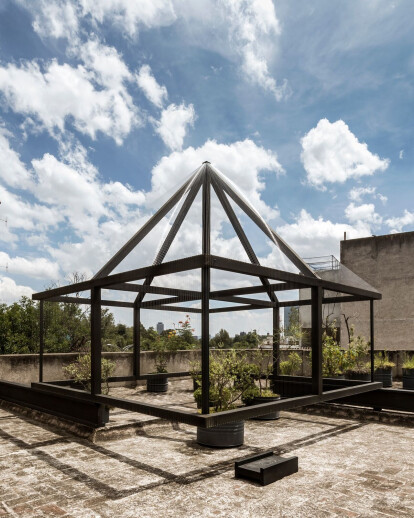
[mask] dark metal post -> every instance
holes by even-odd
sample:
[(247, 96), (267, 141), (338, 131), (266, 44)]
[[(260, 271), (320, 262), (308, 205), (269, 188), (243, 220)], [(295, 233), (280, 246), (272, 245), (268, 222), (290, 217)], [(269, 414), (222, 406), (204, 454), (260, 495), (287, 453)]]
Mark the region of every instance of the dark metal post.
[[(205, 265), (201, 268), (201, 289), (202, 293), (201, 306), (202, 311), (201, 320), (201, 330), (202, 334), (201, 341), (201, 352), (202, 384), (202, 414), (209, 414), (209, 390), (210, 386), (209, 373), (209, 309), (210, 283), (210, 267)], [(202, 224), (203, 228), (202, 241), (202, 252), (205, 257), (210, 255), (210, 181), (208, 167), (206, 163), (205, 168), (205, 173), (203, 186), (202, 207)]]
[(43, 365), (44, 343), (44, 302), (42, 299), (39, 303), (39, 382), (43, 382)]
[(317, 286), (311, 288), (311, 315), (312, 325), (311, 336), (312, 358), (312, 394), (323, 394), (322, 362), (322, 301), (323, 291), (321, 287)]
[(273, 380), (279, 375), (280, 355), (280, 310), (279, 306), (273, 308)]
[(133, 371), (133, 375), (137, 381), (140, 375), (140, 308), (135, 307), (133, 311)]
[(91, 289), (91, 394), (101, 394), (101, 380), (102, 376), (101, 359), (101, 290), (98, 286)]
[(375, 381), (374, 380), (374, 369), (375, 371), (374, 362), (374, 350), (375, 346), (374, 341), (374, 301), (372, 298), (370, 301), (370, 350), (371, 372), (371, 382)]

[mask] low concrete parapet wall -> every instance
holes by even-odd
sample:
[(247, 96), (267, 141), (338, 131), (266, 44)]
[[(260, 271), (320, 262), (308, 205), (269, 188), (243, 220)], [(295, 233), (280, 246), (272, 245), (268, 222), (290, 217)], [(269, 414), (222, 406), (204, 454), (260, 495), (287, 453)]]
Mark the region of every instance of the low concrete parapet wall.
[[(15, 354), (13, 355), (0, 355), (0, 380), (28, 384), (39, 381), (39, 354)], [(44, 381), (51, 381), (65, 378), (63, 368), (77, 359), (79, 353), (45, 353), (44, 358)], [(201, 360), (201, 350), (180, 350), (175, 352), (169, 352), (168, 367), (169, 372), (177, 372), (188, 371), (192, 362)], [(116, 366), (114, 376), (131, 376), (133, 372), (133, 354), (129, 352), (104, 352), (103, 357), (114, 361)], [(402, 365), (406, 355), (406, 351), (389, 351), (389, 357), (396, 365), (393, 369), (394, 378), (402, 378)], [(141, 374), (154, 372), (155, 351), (143, 351), (141, 355)], [(308, 349), (294, 349), (302, 359), (302, 365), (298, 375), (305, 376), (311, 376), (311, 369)], [(285, 361), (292, 350), (281, 350), (281, 361)], [(252, 354), (255, 350), (239, 350), (240, 353)]]

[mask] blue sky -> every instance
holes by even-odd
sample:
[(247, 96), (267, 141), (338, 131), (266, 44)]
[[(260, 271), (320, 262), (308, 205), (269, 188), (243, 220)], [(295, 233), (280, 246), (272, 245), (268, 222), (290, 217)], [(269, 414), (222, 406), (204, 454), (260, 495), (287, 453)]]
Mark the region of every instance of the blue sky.
[[(7, 226), (0, 220), (0, 301), (9, 303), (53, 283), (66, 283), (74, 270), (90, 277), (145, 221), (161, 201), (204, 160), (209, 160), (230, 178), (287, 242), (304, 257), (339, 253), (339, 242), (345, 230), (350, 238), (414, 230), (413, 175), (414, 52), (413, 47), (414, 4), (410, 1), (308, 1), (232, 0), (227, 1), (155, 0), (109, 0), (97, 3), (90, 0), (2, 0), (0, 12), (0, 218), (9, 220)], [(237, 255), (225, 223), (218, 218), (215, 230), (218, 252)], [(157, 244), (147, 243), (140, 257), (125, 264), (129, 267), (152, 261)], [(273, 264), (269, 244), (257, 238), (258, 253), (265, 264)], [(192, 244), (185, 236), (172, 254), (190, 253)], [(198, 222), (194, 219), (185, 230), (196, 235)]]

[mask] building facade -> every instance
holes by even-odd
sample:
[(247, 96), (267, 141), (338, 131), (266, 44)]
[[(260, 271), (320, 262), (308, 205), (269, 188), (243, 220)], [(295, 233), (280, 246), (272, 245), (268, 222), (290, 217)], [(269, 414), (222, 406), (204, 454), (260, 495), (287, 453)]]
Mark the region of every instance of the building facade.
[[(375, 328), (375, 348), (382, 350), (414, 350), (414, 232), (407, 232), (387, 235), (340, 241), (340, 262), (383, 294), (381, 300), (374, 302)], [(369, 338), (369, 302), (356, 302), (341, 305), (341, 329), (345, 326), (344, 317), (348, 318), (349, 324), (354, 324), (356, 333)], [(347, 333), (342, 332), (342, 345), (347, 337)]]

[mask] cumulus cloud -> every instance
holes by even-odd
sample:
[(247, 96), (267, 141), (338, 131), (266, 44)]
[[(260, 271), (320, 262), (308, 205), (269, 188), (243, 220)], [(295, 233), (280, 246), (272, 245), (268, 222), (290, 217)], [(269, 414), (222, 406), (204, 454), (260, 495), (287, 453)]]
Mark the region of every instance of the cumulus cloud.
[(347, 232), (347, 237), (351, 239), (369, 236), (371, 235), (371, 230), (369, 224), (358, 220), (355, 225), (343, 223), (335, 223), (320, 217), (316, 219), (312, 217), (310, 213), (302, 209), (293, 223), (280, 226), (276, 229), (283, 239), (300, 255), (305, 258), (327, 255), (334, 255), (339, 258), (339, 243), (343, 238), (345, 232)]
[[(140, 123), (137, 110), (122, 81), (126, 72), (118, 67), (115, 74), (104, 70), (106, 64), (117, 62), (115, 52), (105, 51), (104, 55), (98, 55), (100, 47), (91, 42), (84, 50), (85, 57), (95, 67), (92, 71), (81, 65), (74, 67), (67, 64), (60, 65), (55, 59), (41, 67), (37, 62), (24, 62), (19, 66), (12, 64), (0, 67), (0, 90), (9, 106), (16, 112), (29, 117), (33, 117), (53, 136), (56, 132), (63, 132), (72, 119), (76, 130), (95, 139), (98, 131), (113, 138), (120, 145), (132, 128)], [(94, 82), (101, 84), (99, 88), (95, 87)]]
[(4, 276), (0, 276), (0, 303), (4, 303), (9, 304), (14, 302), (18, 300), (23, 296), (30, 297), (34, 291), (30, 287), (21, 285), (17, 285), (14, 280), (8, 277)]
[(7, 264), (9, 274), (26, 275), (38, 279), (50, 279), (55, 280), (59, 279), (59, 266), (56, 262), (52, 262), (45, 258), (41, 257), (27, 259), (27, 258), (17, 256), (15, 257), (10, 257), (6, 252), (0, 252), (0, 264)]
[(196, 118), (195, 110), (192, 104), (187, 106), (183, 103), (180, 105), (170, 104), (166, 109), (162, 111), (160, 120), (158, 121), (153, 120), (157, 132), (167, 147), (168, 147), (172, 150), (181, 150), (183, 145), (184, 140), (189, 126), (193, 126)]
[(402, 232), (403, 227), (410, 225), (414, 225), (414, 212), (411, 212), (406, 209), (405, 208), (403, 216), (398, 217), (390, 218), (386, 220), (386, 224), (390, 227), (392, 233)]
[(376, 188), (374, 187), (353, 187), (347, 196), (353, 201), (357, 202), (361, 202), (363, 196), (371, 194), (375, 194)]
[(0, 165), (0, 179), (4, 181), (8, 186), (15, 188), (28, 188), (32, 181), (31, 174), (27, 171), (25, 166), (22, 162), (18, 153), (10, 147), (9, 139), (11, 135), (5, 128), (0, 126), (0, 154), (1, 158)]
[(347, 218), (351, 223), (362, 222), (368, 223), (374, 225), (380, 225), (382, 222), (382, 218), (379, 214), (375, 212), (375, 208), (374, 204), (366, 204), (356, 205), (352, 202), (347, 206), (345, 210), (345, 214)]
[(389, 164), (389, 160), (380, 158), (368, 150), (367, 144), (359, 142), (344, 121), (340, 120), (332, 123), (326, 119), (321, 119), (315, 128), (311, 129), (301, 140), (302, 150), (301, 159), (307, 174), (307, 181), (315, 187), (326, 190), (325, 183), (343, 183), (350, 178), (359, 178), (366, 175), (372, 175), (377, 172), (386, 170)]
[(129, 38), (136, 38), (142, 28), (149, 29), (171, 25), (179, 19), (184, 37), (195, 44), (215, 51), (238, 64), (243, 77), (274, 95), (278, 101), (290, 94), (290, 89), (286, 81), (277, 82), (270, 72), (269, 67), (274, 56), (277, 52), (277, 45), (281, 30), (273, 2), (269, 0), (235, 0), (231, 2), (224, 2), (220, 0), (209, 0), (202, 2), (195, 2), (191, 0), (143, 0), (136, 2), (125, 0), (108, 0), (100, 2), (93, 0), (77, 0), (70, 2), (66, 0), (19, 0), (32, 14), (34, 19), (33, 26), (36, 32), (43, 38), (49, 37), (75, 39), (82, 33), (82, 27), (89, 24), (88, 30), (99, 30), (103, 23), (109, 22)]
[(168, 95), (166, 87), (159, 85), (152, 73), (151, 69), (149, 65), (143, 65), (136, 76), (136, 80), (138, 85), (143, 91), (148, 100), (153, 103), (156, 107), (161, 108), (168, 97)]

